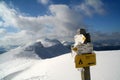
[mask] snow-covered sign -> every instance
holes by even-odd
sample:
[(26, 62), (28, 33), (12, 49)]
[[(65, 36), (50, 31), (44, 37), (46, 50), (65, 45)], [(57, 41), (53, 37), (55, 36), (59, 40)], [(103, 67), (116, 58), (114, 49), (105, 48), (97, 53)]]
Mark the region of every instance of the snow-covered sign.
[(86, 37), (82, 34), (78, 34), (80, 35), (76, 35), (75, 38), (75, 44), (84, 43), (86, 39)]
[(93, 45), (90, 43), (86, 43), (88, 44), (82, 44), (76, 45), (76, 46), (71, 49), (78, 54), (88, 53), (92, 53), (93, 51)]
[(81, 55), (83, 54), (79, 55), (76, 55), (75, 58), (75, 67), (78, 68), (86, 67), (96, 65), (96, 57), (95, 53), (91, 53), (93, 54), (87, 54)]

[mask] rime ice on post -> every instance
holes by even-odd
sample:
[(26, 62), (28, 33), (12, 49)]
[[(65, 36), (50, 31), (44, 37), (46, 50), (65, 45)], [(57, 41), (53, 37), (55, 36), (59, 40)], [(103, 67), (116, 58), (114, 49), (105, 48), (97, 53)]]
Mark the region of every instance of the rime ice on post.
[(93, 52), (93, 44), (92, 46), (91, 41), (89, 33), (86, 33), (85, 29), (79, 29), (78, 28), (77, 33), (74, 38), (75, 42), (74, 47), (72, 47), (72, 51), (75, 52), (75, 66), (78, 70), (78, 68), (82, 68), (81, 72), (82, 80), (90, 80), (90, 66), (96, 65), (96, 56)]
[(74, 38), (75, 42), (74, 47), (78, 49), (77, 53), (79, 54), (86, 53), (91, 53), (93, 50), (93, 45), (91, 43), (90, 37), (89, 33), (86, 33), (85, 29), (79, 29), (78, 28), (77, 33)]

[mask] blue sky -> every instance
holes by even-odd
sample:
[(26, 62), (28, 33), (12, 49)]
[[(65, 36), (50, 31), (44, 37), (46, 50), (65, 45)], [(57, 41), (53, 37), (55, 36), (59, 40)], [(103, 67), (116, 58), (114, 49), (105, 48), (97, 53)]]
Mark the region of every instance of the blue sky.
[[(119, 17), (120, 11), (120, 7), (119, 5), (120, 1), (118, 0), (114, 1), (110, 0), (104, 0), (102, 1), (104, 4), (103, 8), (105, 9), (105, 12), (106, 10), (105, 14), (101, 15), (97, 14), (94, 14), (94, 16), (90, 17), (87, 16), (84, 21), (85, 21), (85, 23), (91, 26), (96, 30), (98, 31), (109, 32), (119, 32), (120, 30), (120, 15)], [(31, 16), (38, 16), (42, 15), (49, 14), (48, 11), (48, 6), (51, 4), (65, 4), (70, 6), (74, 5), (79, 4), (83, 1), (85, 0), (50, 0), (51, 2), (46, 5), (42, 4), (41, 4), (36, 0), (28, 0), (30, 1), (24, 0), (4, 0), (7, 4), (11, 4), (16, 8), (20, 10), (20, 12), (27, 14)]]
[(104, 7), (106, 11), (107, 12), (103, 15), (95, 15), (94, 17), (90, 18), (86, 18), (86, 22), (95, 28), (96, 30), (106, 32), (120, 32), (120, 4), (119, 6), (120, 1), (118, 0), (112, 1), (114, 0), (103, 0), (104, 6), (106, 7)]
[[(108, 39), (112, 39), (113, 35), (108, 35), (111, 34), (112, 34), (116, 32), (120, 33), (120, 7), (119, 5), (120, 1), (118, 0), (112, 1), (114, 0), (4, 0), (0, 1), (0, 8), (1, 6), (2, 10), (0, 10), (0, 37), (1, 45), (4, 45), (5, 41), (9, 41), (9, 45), (12, 44), (18, 44), (20, 41), (22, 45), (30, 40), (32, 40), (44, 37), (48, 37), (57, 38), (63, 40), (71, 40), (73, 37), (75, 33), (76, 29), (81, 28), (88, 28), (89, 33), (90, 32), (99, 33), (94, 36), (96, 38), (93, 40), (97, 40), (97, 37), (101, 37), (98, 35), (103, 34), (105, 34), (106, 35), (99, 39), (102, 39), (106, 40)], [(120, 39), (119, 36), (119, 34), (116, 34), (116, 38), (115, 36), (114, 39)], [(24, 37), (27, 37), (24, 39), (20, 39)], [(24, 40), (22, 44), (21, 40)], [(45, 34), (43, 35), (38, 35), (40, 34)], [(57, 35), (61, 34), (60, 35), (60, 36)]]
[[(111, 0), (102, 0), (102, 1), (104, 4), (105, 14), (101, 15), (97, 14), (94, 14), (94, 16), (90, 17), (87, 16), (84, 21), (85, 21), (86, 24), (92, 26), (95, 30), (103, 32), (119, 32), (120, 30), (120, 26), (119, 28), (120, 24), (120, 7), (119, 5), (120, 1), (118, 0), (113, 1)], [(50, 0), (51, 2), (46, 5), (38, 3), (38, 1), (36, 0), (28, 0), (30, 1), (24, 0), (19, 0), (21, 1), (15, 0), (4, 0), (7, 4), (11, 4), (17, 9), (21, 12), (27, 14), (31, 16), (37, 16), (42, 15), (49, 14), (48, 7), (51, 4), (65, 4), (70, 6), (79, 4), (83, 1), (85, 0)]]

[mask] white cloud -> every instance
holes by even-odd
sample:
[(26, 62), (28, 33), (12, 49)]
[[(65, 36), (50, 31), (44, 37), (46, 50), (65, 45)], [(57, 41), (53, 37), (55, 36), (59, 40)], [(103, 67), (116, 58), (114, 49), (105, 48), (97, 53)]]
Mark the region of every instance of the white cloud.
[(49, 2), (49, 0), (37, 0), (38, 2), (44, 5), (48, 4)]
[(0, 35), (2, 35), (6, 34), (6, 30), (4, 28), (0, 28)]
[[(51, 13), (51, 15), (47, 16), (49, 15), (35, 17), (19, 16), (17, 24), (19, 25), (21, 29), (23, 29), (31, 31), (34, 33), (35, 33), (35, 35), (39, 34), (39, 37), (43, 37), (44, 36), (56, 38), (63, 39), (63, 37), (66, 38), (68, 38), (68, 36), (73, 36), (73, 32), (74, 33), (76, 32), (76, 28), (77, 29), (80, 27), (85, 27), (82, 21), (82, 19), (81, 14), (80, 14), (76, 12), (72, 9), (71, 9), (66, 5), (52, 5), (48, 7), (50, 8), (49, 9)], [(40, 35), (41, 34), (43, 35)]]
[(27, 31), (23, 30), (17, 33), (7, 33), (7, 35), (6, 35), (1, 39), (0, 40), (0, 45), (2, 46), (15, 45), (23, 45), (30, 41), (31, 39), (32, 41), (32, 35), (30, 35)]
[[(120, 43), (120, 37), (119, 39), (120, 33), (120, 32), (106, 33), (95, 31), (92, 33), (91, 32), (91, 37), (92, 41), (101, 43), (102, 44), (106, 43), (106, 42), (110, 44), (108, 45), (114, 46), (117, 45), (113, 43), (119, 43)], [(111, 41), (112, 43), (110, 43)], [(104, 43), (102, 43), (102, 42), (103, 42)], [(112, 44), (113, 45), (111, 45), (111, 44)], [(120, 44), (118, 44), (118, 45), (119, 45)]]
[(89, 16), (91, 16), (96, 13), (99, 14), (104, 14), (105, 12), (104, 5), (102, 1), (100, 0), (84, 0), (84, 2), (79, 5), (76, 5), (75, 8), (77, 11), (81, 11), (80, 12)]
[[(22, 43), (29, 41), (27, 39), (23, 40), (19, 39), (21, 38), (23, 39), (25, 38), (29, 38), (30, 34), (32, 37), (31, 39), (35, 39), (43, 37), (57, 38), (61, 40), (64, 39), (68, 40), (69, 39), (71, 38), (76, 31), (76, 29), (80, 27), (84, 27), (84, 22), (83, 24), (81, 14), (78, 13), (73, 10), (74, 9), (69, 8), (69, 6), (65, 5), (51, 5), (49, 6), (49, 10), (51, 14), (52, 15), (48, 15), (33, 17), (23, 15), (18, 12), (13, 8), (9, 8), (3, 1), (1, 4), (0, 2), (0, 7), (3, 9), (0, 9), (0, 17), (2, 20), (3, 22), (1, 23), (5, 25), (2, 27), (7, 27), (12, 26), (18, 28), (27, 32), (30, 32), (26, 34), (23, 34), (23, 32), (21, 32), (10, 34), (9, 33), (5, 35), (4, 39), (1, 40), (5, 43), (5, 41), (10, 43), (6, 43), (8, 44), (19, 44), (19, 40)], [(15, 40), (16, 38), (16, 42)]]
[[(15, 33), (11, 33), (7, 32), (1, 40), (0, 38), (0, 45), (21, 45), (26, 43), (32, 40), (36, 40), (35, 39), (48, 37), (49, 38), (56, 38), (60, 40), (73, 40), (74, 34), (76, 34), (76, 30), (79, 28), (84, 28), (85, 26), (84, 22), (83, 21), (83, 14), (82, 14), (66, 5), (51, 5), (49, 6), (49, 10), (51, 14), (49, 15), (39, 16), (35, 17), (22, 15), (22, 14), (17, 11), (13, 8), (9, 8), (4, 2), (1, 2), (0, 5), (0, 18), (3, 20), (0, 23), (1, 26), (3, 27), (7, 27), (11, 26), (19, 29), (22, 31)], [(98, 1), (92, 1), (90, 0), (90, 2), (87, 0), (86, 1), (86, 2), (82, 4), (81, 4), (79, 8), (80, 8), (82, 12), (86, 12), (87, 15), (93, 15), (91, 14), (102, 12), (97, 10), (98, 9), (102, 9), (102, 3)], [(102, 35), (98, 33), (97, 35), (96, 32), (93, 39), (96, 40), (106, 38), (104, 39), (110, 38), (110, 37), (106, 35), (105, 38), (103, 35), (102, 37), (104, 38), (100, 38), (101, 36)], [(4, 33), (4, 30), (0, 30), (0, 33)], [(90, 10), (92, 9), (88, 7), (93, 7), (94, 10)]]
[(103, 7), (104, 5), (102, 1), (100, 0), (85, 0), (87, 5), (88, 5), (94, 8), (97, 13), (103, 14), (105, 11)]
[(13, 26), (16, 27), (16, 21), (17, 13), (14, 9), (10, 9), (4, 2), (0, 2), (0, 16), (2, 20), (0, 23), (0, 26), (5, 27), (9, 26)]

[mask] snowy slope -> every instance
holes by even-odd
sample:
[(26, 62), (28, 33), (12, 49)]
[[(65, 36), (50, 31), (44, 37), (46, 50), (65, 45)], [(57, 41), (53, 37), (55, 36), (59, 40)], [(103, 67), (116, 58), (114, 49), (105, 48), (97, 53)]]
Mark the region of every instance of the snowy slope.
[(43, 59), (55, 57), (66, 53), (70, 52), (70, 49), (66, 48), (68, 47), (63, 46), (63, 45), (60, 41), (53, 39), (54, 40), (48, 39), (44, 39), (39, 41), (41, 42), (43, 46), (44, 47), (40, 48), (37, 46), (35, 46), (35, 54), (36, 52), (39, 56), (39, 57)]
[(22, 71), (28, 68), (33, 64), (33, 60), (38, 59), (37, 55), (33, 54), (32, 53), (31, 51), (30, 55), (35, 58), (27, 57), (29, 56), (24, 57), (26, 56), (22, 57), (21, 58), (22, 54), (21, 56), (16, 56), (19, 55), (21, 53), (22, 53), (23, 48), (19, 47), (19, 48), (14, 49), (9, 52), (5, 53), (0, 55), (0, 79), (3, 78), (4, 78), (9, 75), (14, 73)]
[[(19, 47), (6, 53), (0, 55), (0, 80), (81, 80), (81, 72), (76, 69), (74, 64), (74, 60), (71, 54), (72, 53), (67, 53), (68, 50), (58, 41), (54, 40), (43, 40), (45, 41), (37, 42), (33, 43), (25, 46), (26, 47)], [(120, 63), (119, 65), (120, 59), (120, 50), (116, 51), (97, 51), (95, 52), (97, 57), (97, 65), (92, 67), (91, 68), (91, 80), (120, 80)], [(50, 56), (43, 55), (44, 52), (48, 52), (48, 55)], [(40, 52), (44, 58), (44, 59), (39, 56)], [(53, 53), (56, 55), (54, 57), (50, 55)], [(39, 51), (34, 51), (37, 49), (36, 48), (41, 50)], [(59, 53), (62, 56), (58, 56), (58, 53)], [(66, 52), (66, 54), (62, 55), (64, 52)], [(57, 54), (57, 50), (58, 52)], [(45, 56), (47, 57), (44, 57)]]
[[(30, 67), (26, 69), (25, 69), (22, 71), (19, 70), (22, 68), (17, 68), (18, 70), (17, 69), (14, 73), (7, 75), (9, 76), (4, 77), (5, 80), (81, 80), (80, 70), (79, 72), (74, 66), (74, 61), (70, 53), (67, 54), (53, 58), (49, 59), (41, 60), (33, 59), (30, 61), (32, 65), (26, 64)], [(91, 76), (92, 80), (119, 80), (120, 78), (120, 71), (119, 67), (120, 69), (120, 63), (119, 65), (120, 59), (120, 52), (119, 50), (117, 51), (107, 51), (95, 52), (97, 55), (97, 65), (92, 67), (91, 68)], [(11, 68), (15, 68), (16, 69), (16, 66), (12, 66)], [(22, 65), (21, 63), (18, 65)], [(17, 63), (17, 62), (18, 61), (14, 62)], [(25, 64), (24, 67), (26, 67)], [(6, 68), (5, 66), (4, 68)]]
[[(55, 58), (43, 60), (42, 61), (36, 60), (34, 65), (27, 70), (19, 74), (12, 79), (14, 80), (81, 80), (80, 70), (79, 72), (76, 68), (75, 70), (74, 63), (73, 58), (72, 58), (70, 53), (63, 55)], [(96, 52), (97, 54), (97, 65), (92, 67), (91, 68), (91, 77), (92, 79), (90, 80), (119, 80), (120, 78), (120, 70), (120, 66), (119, 61), (120, 63), (120, 57), (119, 59), (120, 55), (120, 51), (104, 51), (102, 52)]]
[(32, 65), (34, 64), (34, 60), (37, 60), (35, 59), (39, 60), (43, 59), (50, 58), (64, 54), (68, 52), (70, 52), (70, 50), (62, 45), (58, 40), (55, 40), (45, 39), (41, 41), (33, 42), (24, 46), (19, 47), (10, 51), (0, 55), (0, 79), (8, 77), (10, 78), (12, 73), (12, 75), (13, 75), (17, 73), (19, 73), (27, 69)]

